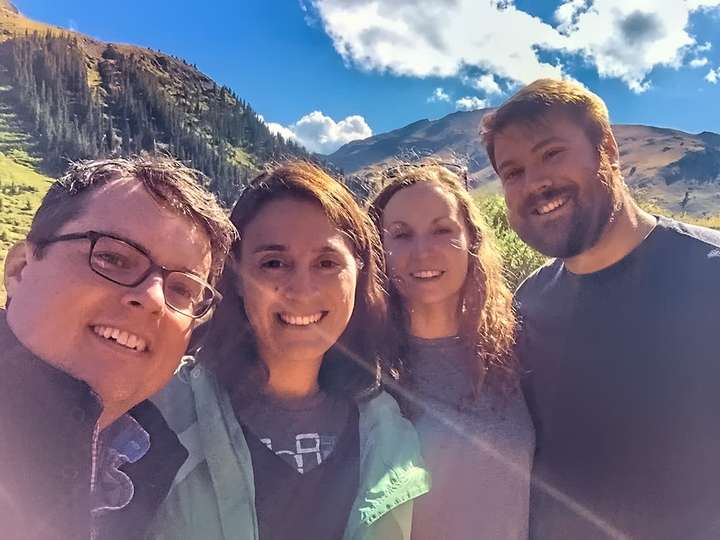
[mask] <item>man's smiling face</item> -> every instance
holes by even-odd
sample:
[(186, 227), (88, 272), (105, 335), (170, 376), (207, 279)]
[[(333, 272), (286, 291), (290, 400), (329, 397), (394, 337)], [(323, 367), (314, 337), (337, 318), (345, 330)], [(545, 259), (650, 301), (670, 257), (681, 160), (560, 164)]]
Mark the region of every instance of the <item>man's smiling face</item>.
[[(152, 274), (136, 287), (126, 287), (113, 283), (93, 272), (88, 264), (90, 240), (80, 239), (49, 244), (37, 258), (30, 245), (20, 246), (9, 258), (6, 270), (6, 284), (11, 302), (8, 308), (8, 321), (17, 338), (39, 358), (88, 383), (101, 398), (106, 406), (126, 410), (151, 395), (168, 381), (186, 348), (194, 323), (190, 317), (173, 311), (165, 303), (162, 277), (157, 273)], [(64, 224), (55, 234), (82, 233), (92, 230), (116, 236), (139, 244), (156, 263), (171, 269), (189, 271), (207, 281), (211, 263), (210, 242), (204, 231), (187, 218), (159, 205), (137, 180), (125, 178), (112, 181), (88, 193), (79, 216)]]
[(511, 226), (525, 242), (547, 256), (569, 258), (580, 254), (597, 243), (611, 218), (615, 202), (611, 187), (619, 179), (613, 178), (608, 157), (592, 144), (581, 124), (560, 113), (550, 113), (533, 125), (512, 125), (502, 130), (495, 138), (495, 161), (503, 186)]

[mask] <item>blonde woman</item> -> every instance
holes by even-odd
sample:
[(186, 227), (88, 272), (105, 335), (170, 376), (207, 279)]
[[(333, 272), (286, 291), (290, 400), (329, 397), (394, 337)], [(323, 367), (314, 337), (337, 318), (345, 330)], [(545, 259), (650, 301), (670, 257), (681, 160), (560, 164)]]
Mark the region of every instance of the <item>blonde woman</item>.
[(500, 259), (489, 232), (465, 188), (459, 175), (439, 163), (397, 166), (388, 182), (373, 200), (369, 212), (381, 233), (391, 281), (390, 305), (401, 334), (401, 356), (405, 374), (400, 391), (420, 438), (422, 451), (432, 477), (433, 489), (415, 503), (412, 540), (527, 539), (528, 522), (529, 474), (534, 446), (534, 431), (519, 385), (512, 350), (516, 323), (510, 293), (503, 279)]

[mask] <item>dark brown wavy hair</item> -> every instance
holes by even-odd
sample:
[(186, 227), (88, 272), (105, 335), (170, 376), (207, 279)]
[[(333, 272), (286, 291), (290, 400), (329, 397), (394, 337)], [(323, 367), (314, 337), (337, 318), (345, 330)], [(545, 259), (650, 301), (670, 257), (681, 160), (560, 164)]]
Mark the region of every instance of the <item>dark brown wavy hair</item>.
[[(398, 372), (389, 360), (397, 356), (389, 348), (383, 251), (378, 235), (371, 221), (355, 201), (347, 188), (313, 163), (297, 160), (283, 163), (255, 178), (242, 192), (232, 212), (231, 220), (239, 232), (239, 239), (233, 244), (230, 256), (240, 260), (242, 237), (247, 226), (264, 206), (272, 201), (288, 198), (314, 202), (323, 210), (329, 219), (348, 239), (358, 263), (359, 271), (355, 295), (355, 307), (347, 327), (337, 342), (325, 355), (319, 376), (319, 383), (325, 392), (361, 397), (373, 395), (380, 387), (381, 380)], [(246, 314), (243, 300), (235, 289), (236, 275), (232, 264), (227, 264), (218, 287), (224, 296), (204, 337), (198, 355), (199, 360), (213, 370), (221, 383), (235, 399), (248, 399), (267, 383), (268, 371), (258, 354), (255, 338)]]
[[(484, 381), (499, 385), (503, 390), (514, 389), (517, 385), (517, 368), (513, 350), (516, 320), (512, 302), (512, 295), (504, 279), (502, 261), (492, 233), (464, 186), (460, 176), (452, 171), (445, 165), (432, 161), (400, 165), (391, 169), (392, 175), (371, 201), (368, 211), (378, 230), (383, 232), (383, 217), (385, 208), (394, 195), (407, 187), (423, 182), (437, 184), (457, 201), (469, 236), (469, 266), (467, 276), (461, 292), (460, 337), (475, 354), (475, 361), (471, 363), (475, 378), (474, 385), (476, 398)], [(407, 350), (409, 321), (399, 291), (391, 282), (389, 288), (391, 319), (403, 322), (398, 340), (401, 359)], [(403, 386), (412, 386), (412, 366), (405, 361), (409, 376), (402, 378)]]
[[(209, 238), (212, 252), (212, 265), (209, 280), (213, 284), (220, 275), (230, 246), (237, 234), (229, 221), (226, 213), (217, 200), (205, 187), (209, 181), (202, 173), (170, 157), (157, 154), (144, 154), (139, 156), (81, 161), (71, 164), (67, 172), (51, 186), (35, 214), (27, 239), (32, 244), (38, 244), (52, 236), (66, 223), (78, 217), (83, 211), (90, 193), (102, 186), (123, 177), (136, 179), (156, 201), (179, 215), (185, 216), (202, 228)], [(40, 249), (36, 254), (42, 256)]]

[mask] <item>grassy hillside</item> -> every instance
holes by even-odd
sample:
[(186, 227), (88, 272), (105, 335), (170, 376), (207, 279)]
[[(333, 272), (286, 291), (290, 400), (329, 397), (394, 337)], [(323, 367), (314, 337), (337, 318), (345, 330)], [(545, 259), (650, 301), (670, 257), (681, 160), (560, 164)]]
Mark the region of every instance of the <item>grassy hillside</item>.
[[(4, 261), (8, 248), (15, 242), (22, 239), (26, 233), (30, 225), (32, 217), (41, 200), (51, 183), (51, 179), (38, 173), (19, 160), (0, 152), (0, 266), (4, 267)], [(5, 304), (5, 289), (0, 285), (0, 306)]]
[[(30, 225), (32, 217), (42, 198), (52, 182), (50, 178), (36, 171), (40, 160), (35, 152), (37, 144), (29, 133), (26, 125), (16, 116), (10, 97), (12, 87), (7, 84), (0, 84), (0, 268), (4, 268), (4, 261), (8, 248), (15, 242), (24, 237)], [(0, 283), (0, 305), (4, 305), (5, 295), (4, 287)], [(3, 71), (0, 75), (0, 81), (5, 82)]]
[[(0, 1), (0, 115), (6, 112), (17, 115), (25, 125), (0, 126), (0, 133), (11, 133), (11, 142), (20, 142), (23, 132), (36, 140), (27, 154), (42, 158), (34, 162), (19, 160), (45, 175), (55, 176), (63, 172), (67, 160), (90, 159), (110, 155), (127, 155), (145, 152), (168, 152), (205, 173), (210, 179), (210, 187), (225, 204), (234, 202), (239, 188), (265, 164), (288, 156), (309, 157), (303, 148), (272, 133), (250, 105), (228, 88), (220, 85), (185, 60), (157, 51), (131, 45), (107, 43), (79, 33), (58, 28), (26, 18), (7, 0)], [(5, 152), (0, 139), (0, 152)]]

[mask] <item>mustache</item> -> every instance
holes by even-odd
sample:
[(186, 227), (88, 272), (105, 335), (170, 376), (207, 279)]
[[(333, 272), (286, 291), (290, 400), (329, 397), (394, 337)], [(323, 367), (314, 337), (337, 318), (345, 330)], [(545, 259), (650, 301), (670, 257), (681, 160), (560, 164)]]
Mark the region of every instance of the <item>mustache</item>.
[(523, 205), (523, 208), (526, 213), (530, 213), (545, 204), (546, 204), (555, 199), (566, 196), (571, 198), (574, 197), (577, 192), (577, 187), (572, 185), (549, 188), (545, 190), (528, 195)]

